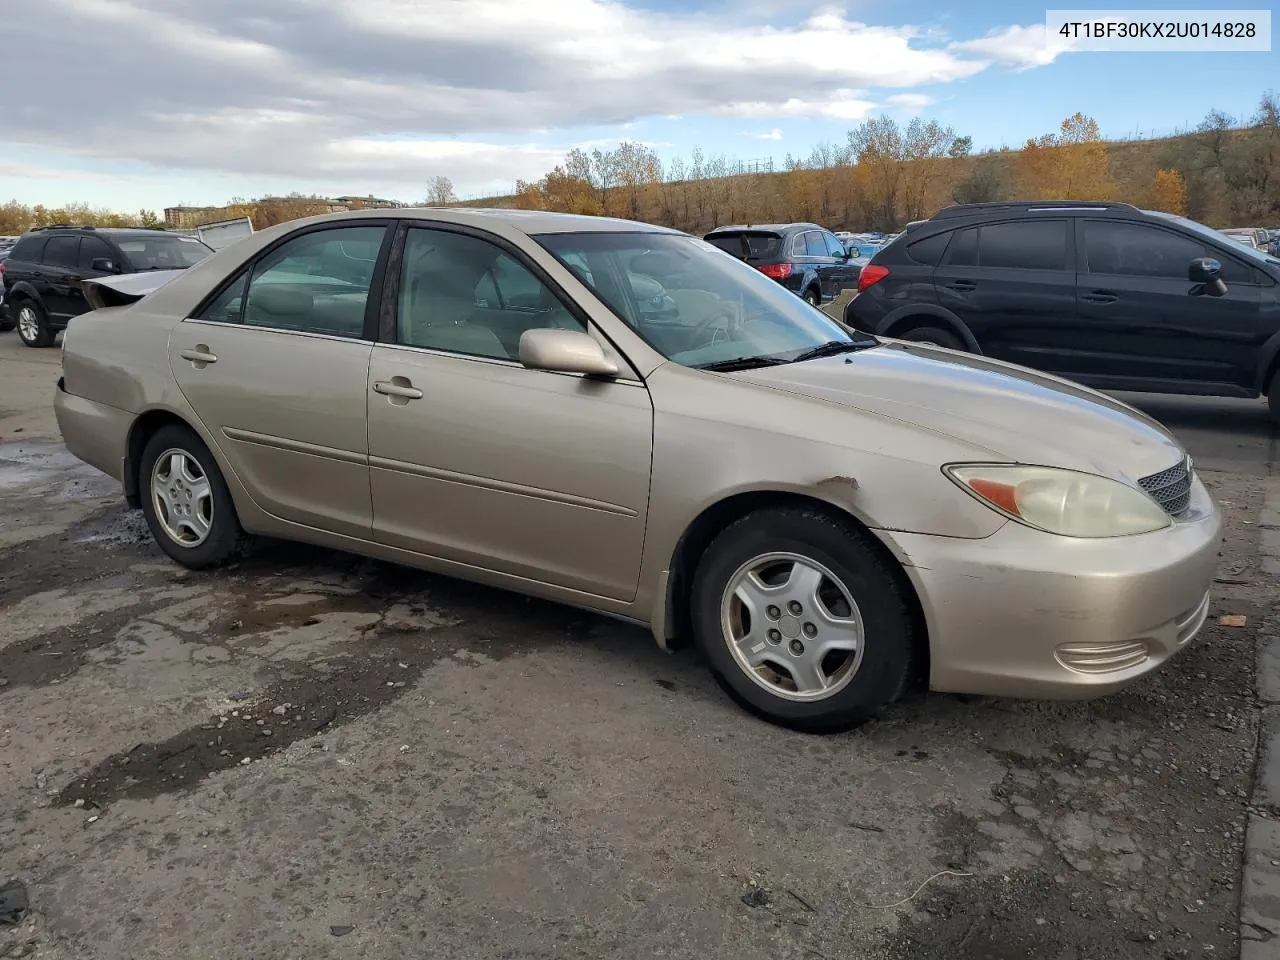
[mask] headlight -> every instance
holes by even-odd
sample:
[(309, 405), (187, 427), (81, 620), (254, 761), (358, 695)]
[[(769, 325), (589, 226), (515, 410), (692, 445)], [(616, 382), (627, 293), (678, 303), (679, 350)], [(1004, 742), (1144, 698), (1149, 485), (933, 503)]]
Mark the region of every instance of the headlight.
[(1034, 466), (987, 464), (955, 464), (943, 468), (945, 473), (965, 491), (988, 506), (1023, 524), (1051, 533), (1069, 537), (1096, 538), (1138, 535), (1172, 526), (1173, 520), (1157, 503), (1139, 489), (1105, 477), (1064, 469)]

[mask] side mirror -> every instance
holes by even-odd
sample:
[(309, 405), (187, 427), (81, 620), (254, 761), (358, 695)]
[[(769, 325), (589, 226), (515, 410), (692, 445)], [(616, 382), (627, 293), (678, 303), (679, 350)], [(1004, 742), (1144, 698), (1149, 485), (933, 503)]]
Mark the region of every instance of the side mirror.
[(1188, 269), (1188, 279), (1198, 285), (1189, 292), (1194, 296), (1206, 295), (1216, 297), (1224, 296), (1227, 291), (1226, 283), (1221, 277), (1222, 264), (1219, 260), (1208, 257), (1192, 259)]
[(556, 328), (536, 328), (524, 331), (519, 341), (519, 359), (522, 365), (530, 369), (604, 377), (616, 377), (619, 372), (617, 365), (607, 356), (599, 343), (585, 332)]
[(96, 258), (91, 261), (90, 268), (95, 271), (106, 272), (115, 272), (116, 268), (114, 262), (108, 258)]

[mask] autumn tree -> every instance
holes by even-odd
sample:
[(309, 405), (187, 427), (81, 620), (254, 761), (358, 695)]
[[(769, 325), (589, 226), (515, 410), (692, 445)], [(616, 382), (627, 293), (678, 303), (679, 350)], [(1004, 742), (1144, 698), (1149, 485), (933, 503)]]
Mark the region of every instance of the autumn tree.
[(1009, 180), (1006, 165), (1001, 158), (994, 155), (985, 155), (976, 159), (968, 175), (956, 183), (952, 191), (952, 200), (960, 204), (993, 202), (1007, 199), (1009, 194)]
[(1023, 194), (1032, 199), (1102, 200), (1110, 198), (1116, 189), (1110, 175), (1106, 145), (1102, 140), (1096, 121), (1079, 112), (1061, 122), (1059, 132), (1028, 140), (1019, 156), (1019, 176)]
[(1150, 205), (1154, 209), (1177, 215), (1187, 215), (1187, 187), (1183, 176), (1178, 170), (1161, 169), (1156, 171), (1151, 190)]
[(449, 176), (435, 175), (428, 180), (427, 199), (427, 206), (443, 206), (457, 202), (453, 184)]
[(905, 221), (922, 218), (931, 200), (932, 190), (941, 174), (940, 160), (947, 156), (956, 139), (954, 129), (915, 117), (903, 131), (890, 116), (883, 115), (869, 119), (848, 133), (848, 144), (859, 166), (867, 165), (880, 197), (880, 208), (874, 225), (883, 229), (896, 229)]
[(948, 155), (954, 159), (968, 156), (972, 150), (973, 143), (972, 136), (964, 136), (955, 138), (948, 150)]

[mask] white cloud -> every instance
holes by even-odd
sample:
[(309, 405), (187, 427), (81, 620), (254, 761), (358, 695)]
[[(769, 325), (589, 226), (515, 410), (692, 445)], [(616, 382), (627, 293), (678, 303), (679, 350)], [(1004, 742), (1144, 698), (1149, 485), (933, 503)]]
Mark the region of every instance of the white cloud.
[(992, 32), (979, 39), (949, 43), (948, 49), (979, 56), (1022, 70), (1049, 65), (1061, 54), (1072, 50), (1072, 43), (1062, 38), (1048, 35), (1046, 27), (1044, 23), (1027, 26), (1012, 26)]
[[(859, 122), (881, 106), (920, 110), (925, 101), (911, 89), (969, 78), (997, 62), (1028, 66), (1053, 59), (1035, 56), (1034, 27), (1016, 27), (979, 40), (941, 45), (931, 31), (858, 22), (840, 7), (753, 0), (758, 15), (781, 9), (782, 25), (710, 11), (661, 12), (628, 6), (619, 0), (360, 0), (42, 0), (5, 10), (5, 35), (25, 39), (6, 48), (6, 73), (43, 78), (34, 95), (19, 99), (6, 116), (6, 139), (29, 148), (111, 164), (141, 163), (176, 171), (214, 171), (236, 177), (345, 178), (372, 186), (423, 183), (429, 175), (448, 174), (463, 193), (489, 181), (534, 177), (559, 159), (575, 128), (616, 129), (643, 119), (719, 117)], [(563, 143), (528, 145), (540, 129)], [(59, 70), (47, 70), (46, 51), (57, 48)], [(111, 77), (104, 97), (85, 95), (103, 87), (103, 77)]]
[(916, 112), (922, 111), (934, 101), (928, 95), (914, 93), (904, 93), (889, 96), (884, 101), (884, 106), (894, 109)]
[(767, 131), (752, 132), (744, 133), (745, 136), (758, 140), (773, 141), (780, 141), (784, 138), (780, 128), (774, 128)]

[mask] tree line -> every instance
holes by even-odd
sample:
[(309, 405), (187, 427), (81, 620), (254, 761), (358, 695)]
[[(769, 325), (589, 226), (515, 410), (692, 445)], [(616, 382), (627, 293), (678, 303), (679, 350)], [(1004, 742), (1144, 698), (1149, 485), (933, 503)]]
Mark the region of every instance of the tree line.
[[(896, 230), (949, 204), (1019, 199), (1117, 200), (1188, 216), (1215, 227), (1280, 225), (1280, 108), (1273, 93), (1265, 93), (1251, 116), (1241, 124), (1215, 109), (1191, 132), (1159, 140), (1105, 141), (1094, 119), (1077, 112), (1052, 131), (1030, 139), (1019, 149), (1005, 148), (974, 154), (972, 139), (934, 121), (917, 117), (904, 125), (887, 116), (872, 117), (848, 131), (843, 141), (818, 143), (806, 157), (789, 155), (781, 164), (744, 162), (695, 148), (688, 158), (661, 159), (651, 147), (629, 140), (610, 150), (570, 150), (563, 162), (536, 181), (518, 181), (513, 196), (468, 202), (471, 206), (505, 206), (645, 220), (697, 233), (725, 223), (816, 221), (832, 228)], [(105, 226), (161, 226), (154, 210), (128, 214), (76, 204), (56, 209), (12, 203), (0, 205), (0, 236), (60, 221)], [(323, 198), (295, 195), (237, 201), (219, 210), (219, 216), (250, 216), (257, 228), (329, 210)], [(457, 204), (452, 182), (442, 175), (426, 179), (428, 205)]]

